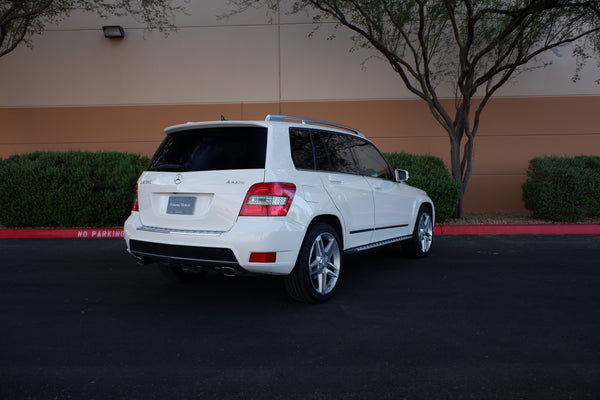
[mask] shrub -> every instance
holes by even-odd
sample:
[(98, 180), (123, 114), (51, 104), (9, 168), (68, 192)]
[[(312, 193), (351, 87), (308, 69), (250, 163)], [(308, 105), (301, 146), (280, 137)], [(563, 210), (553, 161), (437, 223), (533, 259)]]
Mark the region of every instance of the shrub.
[(408, 183), (412, 186), (425, 190), (434, 203), (436, 214), (436, 220), (442, 222), (451, 216), (455, 209), (460, 195), (461, 185), (453, 179), (441, 158), (429, 155), (413, 155), (404, 153), (386, 153), (385, 155), (393, 168), (404, 169), (409, 172), (409, 179)]
[(522, 185), (523, 193), (523, 199), (525, 207), (532, 212), (535, 218), (546, 219), (564, 222), (575, 222), (587, 216), (600, 216), (600, 157), (585, 156), (569, 157), (548, 156), (530, 160), (526, 182)]
[(148, 163), (148, 158), (137, 155), (113, 152), (99, 152), (95, 153), (75, 151), (66, 152), (37, 152), (20, 155), (14, 155), (4, 160), (0, 160), (0, 224), (9, 227), (98, 227), (121, 226), (129, 214), (135, 194), (135, 183), (140, 174)]

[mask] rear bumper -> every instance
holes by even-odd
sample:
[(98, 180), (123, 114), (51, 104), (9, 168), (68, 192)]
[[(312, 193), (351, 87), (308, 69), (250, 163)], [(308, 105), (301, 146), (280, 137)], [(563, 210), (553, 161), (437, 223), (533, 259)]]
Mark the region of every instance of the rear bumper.
[(238, 264), (237, 260), (230, 249), (211, 248), (195, 246), (186, 246), (149, 242), (132, 239), (129, 242), (129, 250), (133, 255), (146, 260), (162, 261), (172, 259), (181, 260), (182, 263), (203, 263)]
[[(231, 230), (223, 232), (179, 231), (175, 230), (148, 228), (142, 225), (138, 213), (133, 212), (124, 225), (124, 237), (129, 252), (138, 259), (147, 262), (165, 262), (212, 268), (230, 267), (236, 269), (240, 268), (251, 273), (285, 275), (292, 271), (305, 233), (305, 228), (285, 217), (240, 217)], [(276, 252), (276, 261), (268, 263), (249, 262), (251, 253), (266, 253)]]

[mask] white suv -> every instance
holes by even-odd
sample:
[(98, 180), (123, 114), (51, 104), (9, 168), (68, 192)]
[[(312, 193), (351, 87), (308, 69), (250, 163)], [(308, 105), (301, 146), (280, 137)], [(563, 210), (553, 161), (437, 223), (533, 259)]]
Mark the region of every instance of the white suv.
[(296, 301), (319, 302), (331, 297), (341, 275), (344, 254), (400, 242), (410, 254), (421, 258), (429, 253), (433, 237), (434, 205), (425, 192), (407, 185), (408, 173), (403, 170), (393, 170), (377, 148), (358, 131), (338, 124), (290, 116), (270, 115), (263, 121), (224, 121), (183, 124), (166, 128), (166, 137), (138, 182), (138, 196), (124, 228), (128, 251), (142, 263), (157, 262), (169, 277), (181, 280), (194, 272), (219, 271), (227, 275), (252, 273), (282, 275), (289, 293)]

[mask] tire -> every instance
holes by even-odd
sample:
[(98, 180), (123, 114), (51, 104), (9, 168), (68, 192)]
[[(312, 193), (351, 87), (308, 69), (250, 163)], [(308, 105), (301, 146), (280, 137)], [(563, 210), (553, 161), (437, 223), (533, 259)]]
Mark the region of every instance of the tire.
[(299, 253), (297, 261), (292, 273), (284, 278), (285, 286), (290, 296), (297, 301), (308, 303), (317, 303), (325, 301), (332, 297), (339, 281), (342, 269), (343, 258), (339, 236), (336, 230), (326, 223), (316, 223), (309, 228), (305, 237)]
[(412, 237), (408, 242), (403, 245), (404, 249), (409, 256), (416, 258), (422, 258), (428, 256), (431, 249), (433, 237), (433, 221), (430, 209), (427, 207), (421, 207), (416, 219)]

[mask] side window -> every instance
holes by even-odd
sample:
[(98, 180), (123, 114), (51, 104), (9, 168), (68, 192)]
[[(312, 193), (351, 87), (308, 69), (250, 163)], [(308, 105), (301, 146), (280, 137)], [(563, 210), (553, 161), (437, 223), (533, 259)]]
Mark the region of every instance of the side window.
[(315, 169), (315, 162), (313, 154), (313, 149), (310, 131), (303, 129), (291, 128), (289, 132), (290, 136), (290, 143), (292, 159), (295, 167), (298, 169)]
[(319, 132), (314, 132), (314, 130), (312, 135), (314, 148), (315, 153), (316, 165), (317, 170), (327, 171), (331, 171), (331, 165), (328, 153), (322, 138)]
[(393, 175), (387, 162), (375, 146), (368, 142), (359, 138), (353, 137), (349, 137), (350, 146), (356, 157), (359, 164), (361, 175), (366, 176), (390, 180), (393, 180)]
[(357, 174), (358, 170), (356, 166), (350, 149), (346, 139), (346, 135), (321, 131), (319, 134), (327, 150), (331, 167), (331, 171), (349, 174)]

